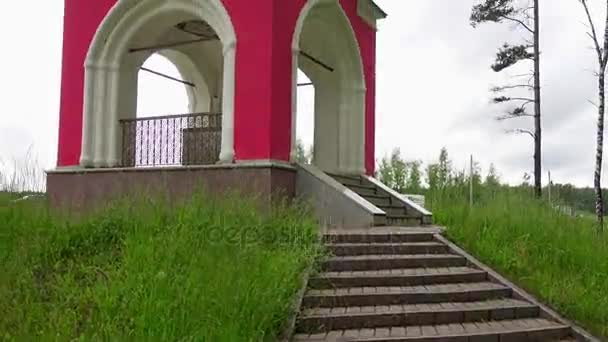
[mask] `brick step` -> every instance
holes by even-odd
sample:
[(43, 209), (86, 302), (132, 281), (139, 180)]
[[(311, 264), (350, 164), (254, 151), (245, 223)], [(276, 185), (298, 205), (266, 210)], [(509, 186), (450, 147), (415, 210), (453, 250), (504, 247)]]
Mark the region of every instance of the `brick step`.
[(330, 176), (340, 183), (348, 187), (348, 186), (355, 185), (360, 185), (362, 184), (360, 176), (342, 175), (332, 174), (328, 173), (329, 177)]
[(563, 339), (570, 335), (570, 327), (545, 319), (517, 319), (510, 320), (455, 324), (430, 325), (403, 327), (396, 327), (372, 329), (342, 330), (336, 330), (325, 333), (313, 334), (299, 334), (294, 336), (294, 341), (335, 341), (400, 342), (439, 342), (494, 341), (541, 342)]
[(430, 242), (435, 240), (432, 232), (424, 232), (420, 231), (396, 233), (384, 232), (380, 231), (375, 233), (372, 228), (369, 232), (363, 233), (329, 233), (324, 235), (324, 241), (327, 243), (394, 243), (417, 242)]
[(407, 213), (407, 209), (405, 207), (401, 206), (378, 206), (378, 208), (382, 210), (388, 215), (404, 215)]
[(405, 215), (387, 215), (386, 217), (386, 221), (387, 225), (392, 226), (412, 227), (419, 226), (423, 223), (421, 218), (413, 217)]
[(312, 289), (332, 288), (355, 287), (398, 286), (410, 286), (444, 284), (478, 282), (482, 282), (487, 280), (487, 272), (467, 267), (454, 267), (452, 268), (421, 268), (399, 269), (372, 271), (359, 271), (329, 272), (319, 274), (310, 278), (308, 285)]
[(456, 303), (416, 304), (381, 306), (318, 308), (308, 309), (302, 312), (297, 325), (298, 332), (317, 333), (326, 331), (348, 329), (379, 328), (397, 326), (407, 326), (430, 325), (511, 319), (536, 318), (539, 314), (539, 308), (527, 302), (513, 299), (502, 299), (476, 302)]
[(389, 305), (408, 304), (421, 304), (451, 302), (465, 302), (480, 301), (510, 297), (512, 292), (510, 288), (498, 284), (487, 282), (467, 283), (401, 287), (358, 287), (327, 289), (310, 289), (303, 298), (302, 307), (308, 308), (319, 307), (336, 307), (359, 306)]
[(450, 251), (447, 245), (437, 242), (420, 242), (416, 243), (380, 243), (328, 244), (326, 245), (333, 254), (337, 256), (372, 255), (377, 254), (446, 254)]
[(403, 255), (373, 255), (351, 256), (341, 256), (333, 257), (323, 262), (322, 269), (326, 271), (350, 271), (373, 270), (394, 269), (415, 268), (422, 267), (426, 268), (441, 267), (460, 267), (468, 265), (465, 257), (453, 254), (405, 254)]
[(392, 201), (390, 196), (388, 195), (364, 195), (360, 196), (362, 197), (369, 202), (376, 206), (392, 206)]
[(361, 196), (369, 196), (369, 195), (373, 196), (377, 195), (377, 188), (373, 186), (354, 184), (348, 184), (350, 185), (346, 185), (349, 189), (355, 192)]

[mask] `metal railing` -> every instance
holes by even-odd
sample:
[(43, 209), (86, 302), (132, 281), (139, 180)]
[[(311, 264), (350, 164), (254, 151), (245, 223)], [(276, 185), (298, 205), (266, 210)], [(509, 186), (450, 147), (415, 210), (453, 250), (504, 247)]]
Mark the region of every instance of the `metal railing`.
[(178, 166), (183, 165), (208, 165), (218, 163), (221, 146), (221, 125), (222, 117), (220, 113), (194, 113), (179, 115), (171, 115), (119, 120), (122, 132), (122, 167), (131, 167)]

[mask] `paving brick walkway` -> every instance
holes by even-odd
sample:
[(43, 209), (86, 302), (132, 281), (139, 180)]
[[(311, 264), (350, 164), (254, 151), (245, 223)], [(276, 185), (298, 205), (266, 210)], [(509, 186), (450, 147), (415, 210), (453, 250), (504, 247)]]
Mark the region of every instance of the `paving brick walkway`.
[(451, 342), (496, 341), (582, 341), (586, 339), (576, 334), (568, 324), (547, 314), (537, 305), (514, 294), (513, 289), (506, 284), (491, 280), (487, 271), (475, 266), (467, 257), (438, 239), (433, 228), (384, 228), (369, 230), (329, 231), (323, 238), (334, 256), (323, 262), (322, 271), (309, 279), (308, 288), (302, 300), (301, 312), (297, 321), (294, 341), (434, 341)]

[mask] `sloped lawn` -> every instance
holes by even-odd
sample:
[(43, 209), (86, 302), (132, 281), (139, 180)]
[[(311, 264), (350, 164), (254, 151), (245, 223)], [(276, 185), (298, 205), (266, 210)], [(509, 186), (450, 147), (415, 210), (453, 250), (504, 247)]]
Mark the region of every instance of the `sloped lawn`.
[(0, 200), (0, 339), (15, 340), (75, 340), (263, 341), (275, 338), (289, 314), (294, 296), (299, 289), (301, 273), (320, 251), (317, 239), (316, 225), (305, 210), (285, 205), (277, 205), (268, 216), (259, 214), (252, 201), (233, 196), (219, 202), (200, 196), (179, 204), (147, 199), (121, 201), (98, 213), (75, 221), (55, 216), (49, 212), (44, 201), (28, 201), (12, 204)]

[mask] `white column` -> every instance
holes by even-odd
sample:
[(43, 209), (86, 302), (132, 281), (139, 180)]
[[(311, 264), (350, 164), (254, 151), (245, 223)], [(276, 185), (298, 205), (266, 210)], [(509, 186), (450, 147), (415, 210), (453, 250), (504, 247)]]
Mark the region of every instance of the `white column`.
[(94, 132), (95, 110), (96, 101), (95, 100), (95, 95), (97, 88), (96, 86), (98, 70), (96, 66), (91, 64), (85, 66), (84, 104), (82, 131), (82, 140), (80, 162), (80, 166), (85, 167), (93, 167), (94, 142)]
[(355, 115), (354, 139), (354, 162), (355, 172), (358, 174), (362, 174), (366, 173), (365, 164), (366, 131), (366, 88), (363, 86), (358, 86), (353, 89), (355, 100), (355, 105), (353, 114)]
[(296, 162), (297, 154), (296, 148), (297, 136), (297, 105), (298, 101), (297, 96), (297, 85), (299, 58), (300, 48), (292, 48), (292, 97), (291, 136), (291, 141), (290, 162)]
[(359, 174), (365, 172), (364, 158), (365, 144), (365, 88), (358, 86), (348, 85), (341, 83), (340, 111), (339, 120), (339, 132), (340, 136), (339, 151), (340, 160), (339, 164), (339, 168), (344, 172), (352, 174)]
[(106, 150), (106, 155), (104, 163), (104, 166), (111, 167), (115, 167), (120, 164), (119, 151), (121, 145), (118, 139), (122, 137), (122, 134), (119, 134), (119, 108), (118, 101), (120, 92), (124, 89), (120, 83), (120, 71), (116, 68), (112, 68), (108, 70), (108, 86), (107, 91), (108, 97), (108, 101), (104, 128), (107, 130), (107, 140), (105, 144)]
[(104, 167), (108, 166), (108, 162), (106, 152), (109, 147), (108, 145), (109, 123), (108, 121), (111, 114), (107, 113), (111, 110), (110, 101), (110, 95), (111, 85), (110, 79), (111, 75), (117, 71), (117, 67), (104, 64), (95, 66), (96, 70), (93, 82), (95, 83), (95, 91), (91, 94), (93, 98), (87, 100), (92, 100), (93, 105), (91, 118), (93, 126), (91, 130), (94, 136), (93, 141), (94, 142), (92, 163), (94, 167)]
[(235, 155), (234, 148), (234, 106), (235, 78), (236, 56), (236, 42), (231, 42), (224, 47), (223, 52), (224, 57), (223, 74), (222, 109), (222, 135), (220, 159), (220, 163), (233, 163)]

